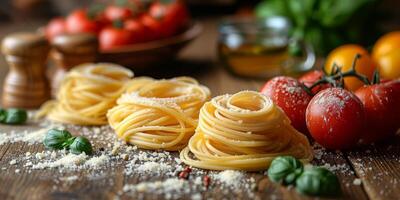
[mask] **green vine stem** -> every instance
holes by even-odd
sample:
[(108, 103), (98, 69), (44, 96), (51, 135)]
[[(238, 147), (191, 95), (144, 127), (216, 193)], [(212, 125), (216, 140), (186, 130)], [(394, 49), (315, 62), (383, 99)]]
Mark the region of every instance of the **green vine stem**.
[(353, 60), (352, 64), (351, 69), (346, 72), (342, 72), (341, 67), (339, 67), (335, 62), (333, 65), (330, 76), (329, 74), (328, 76), (325, 71), (324, 75), (325, 74), (321, 79), (317, 81), (309, 87), (308, 87), (304, 85), (305, 88), (307, 92), (311, 93), (312, 89), (319, 85), (324, 84), (330, 84), (335, 87), (344, 87), (344, 78), (347, 77), (355, 77), (360, 80), (365, 84), (370, 85), (371, 83), (366, 76), (365, 76), (361, 74), (357, 73), (356, 68), (357, 60), (361, 58), (361, 54), (356, 54)]

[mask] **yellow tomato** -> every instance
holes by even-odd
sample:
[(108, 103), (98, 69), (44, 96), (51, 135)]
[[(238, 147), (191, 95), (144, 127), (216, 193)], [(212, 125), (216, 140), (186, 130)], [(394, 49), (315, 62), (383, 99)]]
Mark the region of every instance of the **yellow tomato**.
[[(362, 46), (351, 44), (347, 44), (349, 45), (344, 45), (337, 48), (330, 52), (325, 63), (325, 69), (328, 73), (331, 72), (334, 63), (341, 68), (343, 73), (348, 71), (351, 69), (353, 61), (356, 55), (356, 54), (360, 54), (361, 58), (357, 60), (356, 65), (356, 71), (360, 74), (362, 74), (371, 80), (374, 72), (375, 68), (374, 64), (368, 52)], [(364, 83), (358, 79), (354, 77), (345, 77), (344, 81), (346, 89), (354, 91), (363, 85)]]
[(388, 53), (377, 58), (376, 62), (378, 66), (379, 72), (381, 77), (387, 79), (393, 79), (400, 78), (400, 47), (399, 49), (393, 50)]
[(396, 32), (391, 32), (379, 38), (375, 44), (372, 51), (373, 58), (376, 62), (379, 58), (379, 57), (383, 56), (391, 51), (396, 49), (400, 49), (400, 31), (394, 31)]

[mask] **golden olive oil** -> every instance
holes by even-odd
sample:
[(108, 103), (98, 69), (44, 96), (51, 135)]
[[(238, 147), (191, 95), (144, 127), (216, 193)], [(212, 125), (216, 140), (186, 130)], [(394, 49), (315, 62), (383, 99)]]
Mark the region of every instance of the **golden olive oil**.
[(219, 51), (220, 57), (223, 63), (234, 73), (242, 76), (263, 78), (275, 76), (283, 73), (282, 70), (283, 70), (282, 66), (289, 58), (287, 47), (287, 45), (275, 46), (269, 46), (254, 44), (241, 44), (240, 46), (232, 48), (225, 44), (221, 43), (219, 45)]

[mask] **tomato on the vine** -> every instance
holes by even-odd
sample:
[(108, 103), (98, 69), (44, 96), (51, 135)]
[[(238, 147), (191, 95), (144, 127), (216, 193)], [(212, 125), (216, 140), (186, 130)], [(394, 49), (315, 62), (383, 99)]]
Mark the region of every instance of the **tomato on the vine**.
[(400, 127), (399, 119), (400, 113), (400, 81), (396, 80), (378, 84), (370, 85), (366, 85), (358, 89), (355, 94), (361, 101), (364, 105), (366, 118), (365, 130), (361, 138), (361, 143), (367, 144), (375, 142), (393, 136)]
[(96, 34), (100, 31), (101, 27), (101, 22), (96, 20), (94, 16), (89, 16), (89, 13), (84, 9), (78, 9), (70, 13), (66, 19), (66, 28), (69, 33), (91, 33)]
[(61, 34), (66, 33), (66, 22), (64, 18), (59, 17), (51, 20), (48, 24), (45, 29), (45, 34), (47, 39), (50, 40), (51, 40), (56, 36)]
[(347, 149), (356, 145), (362, 134), (365, 118), (364, 108), (360, 100), (354, 94), (347, 90), (340, 88), (329, 88), (319, 92), (313, 97), (308, 106), (306, 112), (306, 121), (308, 129), (312, 137), (320, 144), (324, 147), (330, 149)]
[(308, 132), (307, 129), (305, 119), (305, 114), (307, 106), (312, 97), (305, 91), (303, 87), (299, 81), (295, 79), (290, 77), (280, 76), (272, 79), (265, 84), (261, 90), (261, 93), (271, 98), (275, 104), (277, 104), (284, 111), (291, 121), (292, 126), (294, 127), (299, 131), (306, 134)]
[(114, 48), (126, 45), (131, 44), (132, 40), (132, 35), (130, 31), (126, 29), (110, 26), (112, 27), (107, 27), (101, 30), (99, 37), (100, 48), (103, 50), (107, 50), (114, 49)]
[(379, 60), (380, 57), (385, 55), (390, 52), (397, 49), (400, 49), (400, 31), (395, 31), (386, 34), (378, 39), (373, 48), (372, 53), (373, 58), (375, 61)]
[(400, 78), (400, 48), (391, 51), (379, 57), (375, 60), (377, 64), (379, 71), (380, 74), (382, 78), (391, 79), (395, 79)]
[[(363, 75), (370, 79), (372, 78), (375, 68), (375, 66), (367, 50), (362, 47), (358, 45), (348, 44), (350, 45), (344, 45), (337, 48), (330, 52), (328, 56), (324, 67), (326, 72), (331, 73), (334, 64), (341, 68), (341, 71), (344, 73), (350, 70), (352, 67), (353, 62), (356, 55), (359, 54), (362, 56), (358, 59), (356, 63), (356, 70), (358, 73)], [(344, 81), (346, 89), (354, 91), (365, 84), (358, 79), (354, 77), (345, 77)]]
[[(308, 72), (300, 77), (298, 80), (305, 85), (305, 86), (310, 87), (324, 76), (324, 75), (323, 71), (319, 70), (314, 70), (309, 72)], [(323, 85), (318, 85), (311, 89), (312, 94), (316, 94), (320, 91), (327, 88), (331, 87), (331, 85), (329, 84), (321, 84)]]

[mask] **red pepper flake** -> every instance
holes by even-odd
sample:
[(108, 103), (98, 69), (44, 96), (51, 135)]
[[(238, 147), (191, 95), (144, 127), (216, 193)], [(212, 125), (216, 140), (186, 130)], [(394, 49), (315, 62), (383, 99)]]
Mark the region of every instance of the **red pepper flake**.
[(182, 170), (189, 173), (193, 170), (188, 166), (184, 168), (186, 169)]
[(179, 173), (179, 178), (183, 179), (187, 179), (189, 175), (189, 173), (184, 171), (183, 171)]
[(209, 176), (205, 175), (203, 178), (203, 184), (207, 189), (209, 185), (211, 180)]

